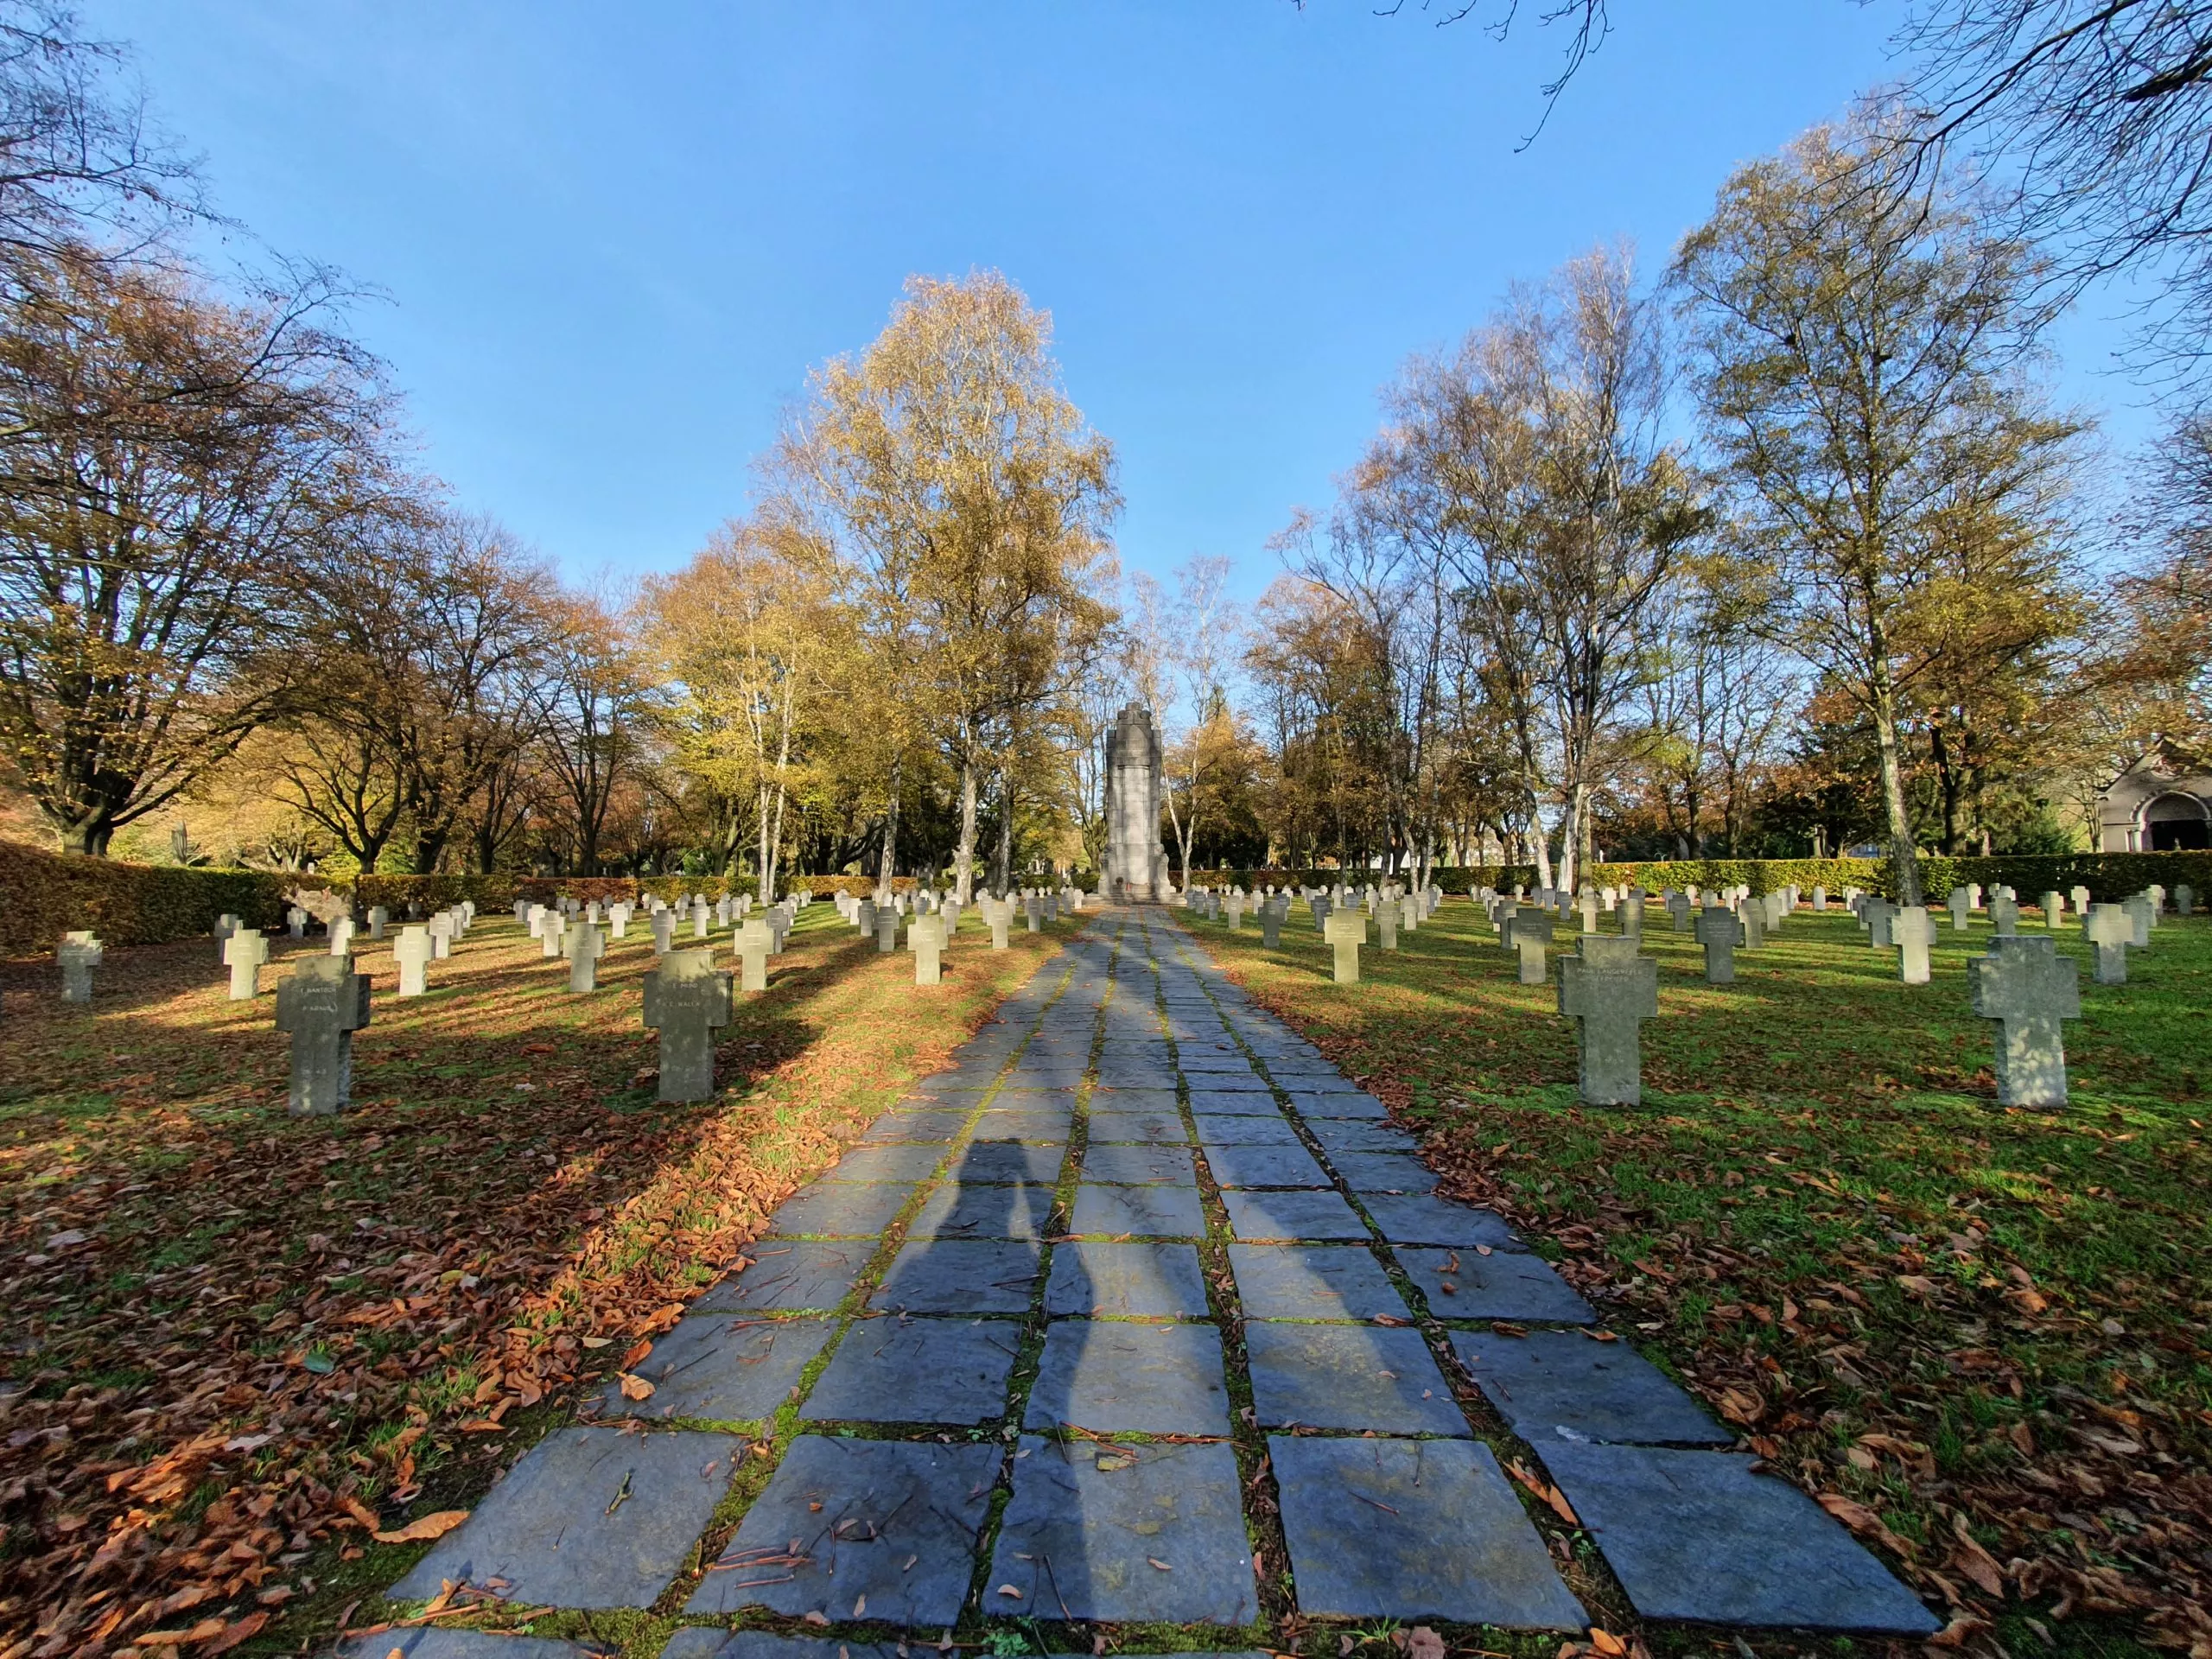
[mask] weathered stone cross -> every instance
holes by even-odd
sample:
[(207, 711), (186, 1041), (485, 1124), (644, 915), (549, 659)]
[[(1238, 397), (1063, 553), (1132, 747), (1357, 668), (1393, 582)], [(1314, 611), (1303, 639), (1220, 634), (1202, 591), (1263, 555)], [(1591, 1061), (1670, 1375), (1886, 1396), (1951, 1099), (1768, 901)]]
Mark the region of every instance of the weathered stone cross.
[(1657, 963), (1641, 957), (1636, 939), (1586, 935), (1579, 940), (1577, 955), (1562, 957), (1560, 963), (1559, 1011), (1577, 1022), (1580, 1058), (1580, 1099), (1591, 1105), (1636, 1105), (1641, 1102), (1639, 1022), (1657, 1016)]
[(425, 925), (404, 926), (399, 939), (393, 944), (393, 957), (398, 970), (398, 995), (403, 998), (423, 995), (427, 990), (427, 963), (435, 957), (435, 944)]
[(743, 922), (737, 929), (734, 942), (740, 966), (739, 989), (745, 992), (764, 992), (767, 988), (767, 960), (775, 944), (774, 931), (766, 919), (756, 918)]
[(2100, 985), (2118, 985), (2126, 983), (2126, 951), (2133, 944), (2135, 934), (2133, 923), (2120, 905), (2098, 902), (2090, 905), (2082, 920), (2084, 940), (2093, 947), (2094, 981)]
[(1546, 950), (1555, 936), (1555, 921), (1549, 910), (1523, 906), (1513, 911), (1509, 923), (1510, 944), (1518, 953), (1518, 983), (1542, 984), (1547, 979)]
[(1968, 962), (1974, 1013), (1999, 1024), (1994, 1071), (2001, 1105), (2039, 1108), (2063, 1106), (2068, 1099), (2062, 1021), (2080, 1016), (2079, 964), (2073, 958), (2059, 957), (2048, 937), (2014, 937), (1993, 939), (1991, 954)]
[(564, 944), (564, 953), (569, 963), (569, 989), (572, 994), (586, 994), (595, 990), (595, 963), (607, 949), (607, 941), (598, 927), (588, 922), (578, 922), (569, 929)]
[(1716, 905), (1701, 908), (1696, 919), (1694, 937), (1705, 950), (1705, 979), (1710, 984), (1729, 984), (1734, 982), (1733, 953), (1740, 935), (1741, 924), (1733, 909)]
[(659, 1101), (671, 1103), (710, 1099), (715, 1091), (715, 1030), (728, 1024), (732, 1016), (731, 976), (715, 969), (710, 951), (690, 950), (669, 952), (644, 979), (644, 1025), (659, 1031)]
[(1324, 937), (1334, 950), (1333, 979), (1338, 984), (1357, 983), (1359, 980), (1359, 951), (1366, 935), (1366, 918), (1354, 907), (1331, 911), (1324, 927)]
[(56, 952), (63, 977), (62, 1000), (66, 1002), (89, 1003), (92, 998), (92, 973), (104, 958), (104, 947), (92, 931), (72, 931), (66, 933)]
[(276, 1029), (291, 1037), (289, 1105), (294, 1115), (336, 1115), (350, 1103), (353, 1033), (370, 1023), (371, 999), (369, 976), (354, 972), (350, 957), (304, 957), (277, 988)]

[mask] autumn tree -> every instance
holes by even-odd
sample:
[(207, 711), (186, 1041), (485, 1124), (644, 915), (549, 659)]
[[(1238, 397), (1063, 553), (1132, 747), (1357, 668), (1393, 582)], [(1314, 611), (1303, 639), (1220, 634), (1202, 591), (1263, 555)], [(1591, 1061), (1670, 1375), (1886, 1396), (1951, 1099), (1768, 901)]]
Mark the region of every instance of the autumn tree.
[(1714, 216), (1685, 241), (1675, 264), (1695, 349), (1698, 392), (1713, 443), (1727, 468), (1750, 534), (1775, 566), (1792, 645), (1858, 698), (1873, 728), (1897, 892), (1907, 906), (1923, 899), (1916, 841), (1905, 791), (1901, 679), (1909, 647), (1902, 635), (1919, 591), (1938, 575), (1945, 534), (1964, 493), (1978, 495), (1980, 512), (2033, 516), (2079, 427), (2045, 410), (2028, 372), (2040, 314), (2031, 302), (2039, 271), (2028, 248), (1991, 230), (1975, 199), (1931, 177), (1890, 140), (1889, 118), (1872, 109), (1847, 124), (1811, 130), (1779, 156), (1740, 168), (1723, 188)]

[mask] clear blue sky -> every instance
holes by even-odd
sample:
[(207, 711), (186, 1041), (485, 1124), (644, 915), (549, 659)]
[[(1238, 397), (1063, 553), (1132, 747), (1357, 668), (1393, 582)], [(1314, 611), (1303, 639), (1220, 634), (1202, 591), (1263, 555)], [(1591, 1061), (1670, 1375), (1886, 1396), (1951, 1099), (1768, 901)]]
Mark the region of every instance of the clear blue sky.
[[(1262, 544), (1300, 504), (1320, 505), (1375, 423), (1375, 392), (1406, 354), (1465, 331), (1516, 277), (1536, 276), (1599, 239), (1630, 237), (1655, 270), (1735, 162), (1767, 152), (1895, 70), (1883, 51), (1901, 0), (1624, 0), (1618, 29), (1522, 154), (1561, 41), (1529, 25), (1502, 47), (1471, 21), (1440, 30), (1413, 0), (1391, 21), (1355, 0), (1096, 0), (1096, 3), (655, 3), (87, 0), (87, 27), (131, 43), (158, 112), (205, 160), (219, 204), (276, 250), (332, 262), (386, 295), (357, 320), (406, 393), (427, 467), (581, 578), (671, 569), (747, 501), (747, 467), (813, 364), (873, 337), (908, 274), (998, 267), (1053, 313), (1068, 389), (1122, 456), (1124, 563), (1160, 572), (1196, 552), (1230, 555), (1247, 593), (1274, 574)], [(2068, 330), (2069, 391), (2101, 406), (2126, 405), (2127, 389), (2092, 374), (2111, 332), (2089, 321)], [(2121, 406), (2116, 435), (2132, 439), (2143, 422)]]

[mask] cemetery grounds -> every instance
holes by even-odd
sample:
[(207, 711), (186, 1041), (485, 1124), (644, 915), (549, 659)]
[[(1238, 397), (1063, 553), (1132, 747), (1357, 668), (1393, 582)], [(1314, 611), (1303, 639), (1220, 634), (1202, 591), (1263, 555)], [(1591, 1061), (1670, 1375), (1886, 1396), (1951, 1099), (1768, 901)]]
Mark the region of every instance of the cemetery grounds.
[[(645, 915), (599, 961), (599, 991), (572, 997), (568, 968), (505, 913), (481, 914), (419, 998), (399, 1001), (391, 944), (357, 938), (356, 964), (374, 980), (373, 1020), (355, 1039), (352, 1111), (334, 1119), (287, 1116), (287, 1041), (274, 1031), (275, 988), (296, 955), (326, 953), (325, 941), (274, 938), (258, 999), (232, 1003), (213, 940), (108, 950), (90, 1011), (61, 1003), (52, 961), (0, 964), (0, 1656), (112, 1651), (151, 1631), (147, 1656), (310, 1650), (401, 1573), (439, 1527), (480, 1499), (493, 1478), (733, 1262), (775, 1205), (834, 1161), (867, 1122), (944, 1059), (1077, 928), (1071, 918), (1031, 935), (1018, 920), (1000, 953), (972, 911), (937, 987), (918, 988), (906, 950), (882, 956), (822, 901), (801, 915), (762, 995), (741, 995), (719, 1046), (719, 1098), (697, 1106), (656, 1103), (657, 1039), (640, 1024), (639, 981), (655, 960)], [(253, 1612), (211, 1622), (205, 1611), (241, 1599)], [(717, 962), (734, 969), (728, 928), (716, 929)]]
[(1889, 1556), (1952, 1624), (1942, 1641), (1970, 1648), (1992, 1637), (2014, 1659), (2046, 1652), (2212, 1651), (2212, 918), (2164, 919), (2119, 988), (2091, 984), (2078, 924), (2062, 931), (2058, 949), (2083, 961), (2082, 1018), (2065, 1026), (2071, 1101), (2063, 1113), (1997, 1106), (1990, 1025), (1969, 1013), (1965, 962), (1986, 950), (1986, 915), (1960, 936), (1942, 911), (1930, 985), (1899, 984), (1896, 951), (1872, 950), (1848, 912), (1799, 910), (1761, 950), (1738, 949), (1734, 985), (1704, 984), (1700, 949), (1655, 902), (1644, 912), (1644, 951), (1660, 962), (1660, 1017), (1642, 1026), (1643, 1099), (1637, 1109), (1579, 1106), (1574, 1039), (1552, 982), (1525, 987), (1479, 909), (1456, 895), (1389, 954), (1370, 918), (1356, 987), (1332, 983), (1330, 950), (1298, 901), (1271, 953), (1249, 916), (1240, 931), (1180, 914), (1231, 977), (1420, 1133), (1446, 1193), (1504, 1212), (1617, 1328), (1742, 1431), (1754, 1451)]

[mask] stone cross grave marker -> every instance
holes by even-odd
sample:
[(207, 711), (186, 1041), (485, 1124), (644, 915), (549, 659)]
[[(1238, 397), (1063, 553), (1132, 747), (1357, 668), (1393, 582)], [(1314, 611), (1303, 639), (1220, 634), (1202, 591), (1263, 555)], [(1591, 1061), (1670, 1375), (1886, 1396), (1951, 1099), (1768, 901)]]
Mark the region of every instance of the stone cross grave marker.
[(1408, 895), (1399, 902), (1401, 931), (1407, 932), (1416, 932), (1422, 919), (1422, 901), (1418, 895)]
[(1580, 891), (1576, 902), (1580, 914), (1581, 923), (1580, 932), (1585, 935), (1596, 935), (1599, 931), (1599, 905), (1598, 895), (1593, 888), (1585, 885)]
[(1326, 937), (1326, 920), (1333, 906), (1329, 898), (1325, 894), (1317, 894), (1308, 901), (1316, 931)]
[(2092, 901), (2090, 891), (2084, 886), (2076, 885), (2069, 890), (2069, 899), (2076, 915), (2085, 915)]
[(289, 937), (296, 940), (302, 939), (308, 912), (297, 906), (293, 906), (286, 912), (286, 918)]
[(1982, 906), (1983, 890), (1980, 883), (1970, 883), (1966, 887), (1969, 896), (1969, 908), (1978, 909)]
[(1580, 1100), (1593, 1106), (1640, 1104), (1640, 1021), (1657, 1017), (1657, 963), (1640, 955), (1635, 939), (1585, 935), (1578, 942), (1577, 954), (1560, 958), (1558, 1011), (1576, 1022), (1580, 1059), (1579, 1088)]
[(328, 954), (334, 957), (348, 957), (352, 954), (355, 925), (350, 916), (340, 916), (332, 920), (328, 926)]
[(1357, 983), (1359, 980), (1359, 950), (1366, 938), (1366, 918), (1356, 907), (1332, 911), (1325, 925), (1324, 937), (1334, 950), (1333, 979), (1338, 984)]
[(554, 912), (546, 906), (533, 904), (529, 906), (526, 918), (530, 938), (541, 940), (547, 924), (547, 918)]
[(449, 910), (435, 913), (424, 925), (426, 933), (432, 947), (433, 959), (443, 960), (450, 957), (452, 944), (459, 931), (458, 918)]
[(1670, 915), (1673, 932), (1680, 933), (1689, 930), (1694, 907), (1692, 900), (1686, 893), (1670, 889), (1665, 895), (1665, 906)]
[(1261, 905), (1259, 912), (1262, 929), (1263, 948), (1270, 950), (1279, 949), (1281, 929), (1287, 913), (1289, 901), (1287, 895), (1280, 895)]
[(1897, 907), (1884, 899), (1871, 896), (1866, 902), (1862, 913), (1870, 935), (1870, 944), (1874, 948), (1886, 950), (1893, 946), (1891, 931)]
[(2020, 911), (2018, 901), (2009, 893), (1992, 897), (1987, 910), (1997, 937), (2006, 938), (2017, 937)]
[(92, 1000), (94, 970), (103, 960), (105, 948), (92, 931), (84, 930), (67, 931), (56, 951), (63, 981), (61, 1000), (68, 1003), (87, 1004)]
[(2166, 890), (2162, 885), (2154, 883), (2144, 888), (2145, 894), (2151, 901), (2152, 925), (2156, 926), (2164, 912), (2166, 897)]
[(2154, 923), (2153, 902), (2145, 894), (2136, 894), (2123, 900), (2120, 907), (2131, 922), (2133, 931), (2132, 943), (2136, 949), (2147, 949), (2151, 942), (2150, 935)]
[(879, 908), (876, 913), (876, 938), (879, 954), (889, 954), (896, 948), (901, 913), (893, 906), (887, 906)]
[(1227, 900), (1225, 910), (1227, 925), (1230, 931), (1240, 931), (1244, 910), (1244, 901), (1242, 894), (1233, 893)]
[(2120, 905), (2093, 903), (2082, 918), (2083, 938), (2093, 948), (2094, 982), (2101, 985), (2120, 985), (2126, 982), (2126, 952), (2135, 939), (2134, 925)]
[(1645, 894), (1640, 887), (1630, 887), (1619, 894), (1618, 907), (1622, 922), (1624, 937), (1640, 942), (1643, 928), (1645, 903)]
[(1037, 894), (1033, 892), (1026, 892), (1023, 898), (1023, 907), (1027, 920), (1027, 930), (1033, 934), (1040, 931), (1041, 915), (1041, 906)]
[(737, 929), (734, 943), (740, 963), (739, 990), (745, 992), (764, 992), (767, 988), (767, 962), (774, 944), (774, 931), (766, 920), (757, 918), (743, 922)]
[(946, 941), (945, 925), (941, 914), (917, 918), (909, 926), (910, 944), (915, 958), (915, 982), (918, 986), (939, 984), (942, 978), (942, 955)]
[(2042, 896), (2040, 906), (2046, 928), (2055, 930), (2063, 924), (2065, 901), (2063, 894), (2054, 890), (2045, 892)]
[(1377, 917), (1379, 949), (1394, 952), (1398, 950), (1398, 926), (1400, 915), (1399, 906), (1394, 902), (1384, 902), (1378, 907)]
[(698, 899), (694, 902), (691, 911), (693, 934), (694, 939), (705, 940), (710, 936), (710, 913), (703, 899)]
[(1741, 923), (1735, 912), (1726, 906), (1714, 905), (1700, 908), (1695, 925), (1695, 937), (1705, 950), (1705, 978), (1709, 984), (1732, 984), (1734, 981), (1734, 950), (1740, 935)]
[(1763, 948), (1766, 942), (1766, 922), (1764, 906), (1757, 901), (1746, 900), (1739, 903), (1738, 913), (1743, 930), (1743, 946), (1747, 949)]
[(224, 961), (230, 969), (229, 1000), (255, 1000), (259, 992), (258, 973), (268, 959), (269, 940), (257, 930), (240, 929), (233, 932), (225, 943)]
[(219, 957), (221, 954), (221, 948), (243, 925), (242, 918), (235, 913), (226, 912), (218, 917), (212, 931), (213, 936), (219, 947)]
[(655, 955), (658, 957), (664, 957), (673, 950), (675, 921), (674, 912), (665, 909), (653, 911), (650, 924)]
[(1994, 1069), (2000, 1105), (2053, 1109), (2066, 1103), (2067, 1090), (2062, 1021), (2080, 1017), (2079, 964), (2073, 958), (2058, 956), (2050, 938), (2014, 937), (1993, 938), (1990, 954), (1968, 962), (1974, 1013), (1998, 1024)]
[(547, 912), (543, 918), (540, 934), (543, 958), (550, 960), (563, 956), (566, 933), (569, 931), (568, 918), (561, 911), (554, 910)]
[[(787, 934), (794, 921), (794, 914), (787, 901), (768, 908), (761, 918), (770, 931), (770, 955), (779, 955), (783, 952)], [(952, 918), (957, 918), (957, 906), (952, 912)], [(949, 919), (948, 925), (953, 925), (952, 919)]]
[(877, 907), (872, 899), (861, 899), (855, 906), (850, 918), (857, 931), (863, 937), (873, 938), (876, 931)]
[(611, 939), (619, 942), (626, 938), (627, 925), (632, 913), (632, 908), (628, 903), (617, 901), (607, 907)]
[(1950, 889), (1947, 902), (1955, 931), (1967, 931), (1972, 908), (1972, 905), (1967, 890), (1962, 885)]
[(369, 976), (354, 972), (350, 957), (304, 957), (277, 988), (276, 1029), (291, 1037), (289, 1107), (293, 1115), (327, 1116), (340, 1113), (350, 1103), (353, 1033), (370, 1023), (371, 999)]
[(385, 906), (380, 905), (371, 907), (367, 914), (369, 936), (372, 940), (381, 942), (385, 938), (385, 929), (389, 921), (389, 912)]
[(1540, 985), (1548, 980), (1546, 950), (1555, 937), (1555, 920), (1549, 909), (1525, 906), (1516, 908), (1510, 918), (1510, 944), (1518, 955), (1518, 983)]
[(731, 975), (715, 969), (710, 950), (689, 950), (669, 952), (645, 977), (643, 1023), (659, 1033), (659, 1100), (669, 1103), (709, 1099), (715, 1092), (715, 1031), (728, 1024), (732, 1017)]
[(598, 926), (589, 921), (579, 921), (568, 931), (563, 953), (569, 961), (570, 993), (581, 995), (596, 990), (596, 962), (607, 949), (607, 940)]
[(513, 907), (514, 918), (518, 924), (527, 924), (531, 907), (529, 901), (524, 899), (518, 898), (515, 900)]
[(2174, 890), (2175, 908), (2177, 915), (2186, 917), (2194, 915), (2195, 911), (2195, 893), (2192, 887), (2188, 884), (2177, 884)]
[(1824, 885), (1816, 885), (1813, 893), (1812, 907), (1815, 913), (1825, 913), (1828, 906), (1828, 893)]
[(1910, 985), (1930, 983), (1930, 950), (1936, 929), (1929, 912), (1924, 906), (1901, 908), (1891, 924), (1891, 935), (1900, 950), (1900, 972), (1902, 982)]
[(990, 947), (994, 951), (1010, 949), (1009, 935), (1011, 918), (1011, 901), (1003, 899), (995, 899), (986, 897), (982, 902), (984, 918), (990, 930)]
[(398, 996), (404, 998), (423, 995), (427, 990), (427, 964), (435, 957), (435, 945), (425, 925), (405, 925), (391, 950), (398, 970)]

